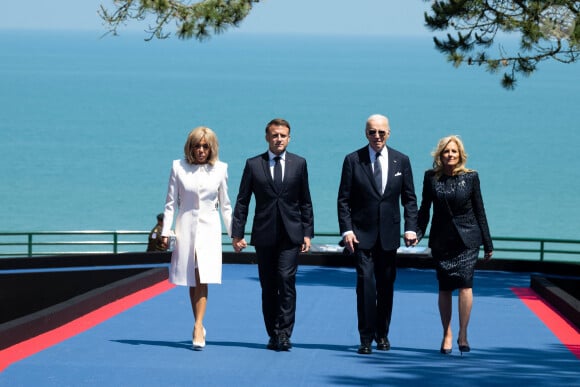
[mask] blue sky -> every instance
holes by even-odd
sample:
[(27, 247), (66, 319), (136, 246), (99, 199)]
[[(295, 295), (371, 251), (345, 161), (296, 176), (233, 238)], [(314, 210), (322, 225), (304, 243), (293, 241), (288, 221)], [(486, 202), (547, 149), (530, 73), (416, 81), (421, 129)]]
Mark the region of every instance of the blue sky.
[[(261, 33), (276, 34), (280, 33), (323, 34), (346, 34), (411, 35), (424, 35), (430, 33), (423, 25), (423, 14), (430, 4), (419, 0), (265, 0), (254, 6), (253, 11), (238, 30), (232, 30), (228, 33)], [(27, 0), (4, 2), (0, 16), (0, 29), (24, 29), (105, 30), (96, 12), (100, 4), (111, 5), (111, 0)], [(145, 26), (141, 24), (131, 23), (125, 30), (143, 30)]]

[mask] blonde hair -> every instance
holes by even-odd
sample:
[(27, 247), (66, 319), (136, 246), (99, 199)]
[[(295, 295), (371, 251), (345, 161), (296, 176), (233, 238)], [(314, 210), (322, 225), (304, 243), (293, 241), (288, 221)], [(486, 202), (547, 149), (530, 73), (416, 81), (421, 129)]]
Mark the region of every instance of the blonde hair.
[(452, 172), (453, 176), (463, 173), (473, 171), (465, 167), (466, 165), (468, 156), (465, 150), (463, 143), (458, 135), (451, 135), (440, 139), (436, 148), (431, 154), (434, 158), (433, 165), (433, 169), (437, 177), (440, 177), (444, 171), (444, 167), (441, 158), (443, 152), (449, 143), (453, 142), (457, 145), (460, 159), (457, 165)]
[(219, 146), (216, 134), (208, 127), (201, 126), (193, 129), (188, 136), (184, 148), (184, 152), (185, 158), (189, 164), (197, 164), (197, 162), (194, 153), (194, 149), (204, 138), (209, 146), (209, 154), (207, 159), (207, 163), (213, 166), (218, 159), (218, 152)]

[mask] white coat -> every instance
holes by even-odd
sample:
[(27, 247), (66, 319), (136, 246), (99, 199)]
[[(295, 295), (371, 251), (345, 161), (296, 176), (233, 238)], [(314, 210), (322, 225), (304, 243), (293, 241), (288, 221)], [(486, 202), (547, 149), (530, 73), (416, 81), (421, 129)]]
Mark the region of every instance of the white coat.
[(195, 267), (198, 267), (201, 283), (221, 283), (222, 269), (222, 226), (220, 221), (218, 209), (220, 210), (228, 235), (231, 235), (231, 220), (232, 212), (230, 200), (227, 191), (227, 164), (219, 161), (212, 166), (208, 164), (189, 164), (185, 159), (174, 160), (169, 180), (164, 215), (163, 236), (170, 236), (175, 213), (175, 230), (176, 242), (172, 255), (169, 273), (169, 281), (177, 285), (188, 286), (196, 286)]

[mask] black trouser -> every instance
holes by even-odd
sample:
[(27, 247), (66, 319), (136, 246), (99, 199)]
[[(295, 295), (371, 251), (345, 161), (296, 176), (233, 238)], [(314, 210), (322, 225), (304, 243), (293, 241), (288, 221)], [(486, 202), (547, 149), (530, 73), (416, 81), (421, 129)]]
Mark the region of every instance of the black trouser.
[(293, 244), (284, 232), (275, 245), (271, 246), (255, 246), (258, 262), (259, 277), (262, 290), (262, 311), (267, 332), (270, 337), (276, 337), (282, 333), (291, 337), (295, 321), (296, 301), (296, 275), (298, 264), (298, 256), (301, 246)]
[(393, 304), (394, 284), (396, 277), (396, 250), (383, 251), (381, 248), (379, 243), (369, 250), (355, 249), (357, 278), (357, 304), (358, 326), (361, 341), (371, 342), (376, 337), (388, 336)]

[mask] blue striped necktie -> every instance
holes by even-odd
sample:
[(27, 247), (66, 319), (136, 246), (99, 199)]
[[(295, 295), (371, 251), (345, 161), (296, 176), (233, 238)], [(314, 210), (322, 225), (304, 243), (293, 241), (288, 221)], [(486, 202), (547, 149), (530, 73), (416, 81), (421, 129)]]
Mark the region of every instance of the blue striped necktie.
[(281, 161), (280, 163), (281, 157), (277, 155), (274, 159), (275, 163), (274, 168), (274, 183), (276, 187), (277, 190), (280, 190), (282, 185), (282, 174)]
[(373, 175), (374, 177), (375, 183), (378, 189), (381, 194), (383, 192), (382, 185), (382, 173), (381, 164), (379, 158), (381, 156), (380, 152), (377, 152), (375, 158)]

